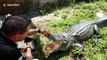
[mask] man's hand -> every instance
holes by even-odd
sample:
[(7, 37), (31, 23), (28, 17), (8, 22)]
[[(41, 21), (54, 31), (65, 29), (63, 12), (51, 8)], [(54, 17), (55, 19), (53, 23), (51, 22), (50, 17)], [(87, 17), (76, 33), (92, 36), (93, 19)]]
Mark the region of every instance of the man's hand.
[(39, 29), (38, 32), (46, 36), (49, 36), (51, 33), (47, 30), (43, 29)]
[(20, 47), (21, 50), (24, 54), (27, 50), (28, 46), (27, 45), (23, 45), (25, 46)]
[(32, 57), (31, 48), (30, 48), (26, 45), (25, 45), (22, 47), (21, 48), (23, 54), (24, 52), (26, 60), (32, 60), (33, 58)]

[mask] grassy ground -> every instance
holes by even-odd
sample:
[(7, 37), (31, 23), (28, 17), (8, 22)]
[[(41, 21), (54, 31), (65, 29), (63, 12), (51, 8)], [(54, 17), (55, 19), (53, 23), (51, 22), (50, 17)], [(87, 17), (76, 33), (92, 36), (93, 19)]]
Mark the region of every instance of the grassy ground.
[[(97, 1), (89, 3), (81, 2), (73, 4), (72, 3), (68, 6), (61, 8), (57, 8), (57, 9), (52, 11), (53, 14), (58, 17), (62, 17), (62, 19), (58, 21), (54, 21), (48, 22), (49, 23), (44, 26), (45, 27), (50, 30), (53, 34), (58, 32), (61, 31), (62, 31), (62, 32), (67, 30), (70, 27), (79, 21), (84, 20), (92, 20), (97, 18), (96, 15), (96, 11), (97, 13), (100, 9), (103, 10), (104, 15), (105, 14), (107, 14), (107, 1), (103, 0), (99, 1)], [(92, 38), (85, 42), (83, 44), (85, 48), (83, 52), (82, 51), (83, 55), (83, 59), (86, 60), (107, 60), (107, 36), (106, 38), (107, 34), (107, 27), (103, 27), (101, 28), (100, 29), (101, 33), (103, 37), (103, 40), (100, 44), (97, 40), (96, 36), (93, 36)], [(36, 57), (39, 58), (41, 60), (66, 60), (70, 59), (73, 55), (75, 53), (76, 49), (69, 49), (71, 50), (63, 51), (59, 51), (52, 54), (46, 59), (43, 54), (44, 53), (37, 53), (40, 54)], [(42, 44), (41, 46), (42, 48), (42, 45), (45, 43), (39, 43)], [(44, 38), (42, 41), (45, 40)], [(41, 50), (38, 51), (41, 52)]]

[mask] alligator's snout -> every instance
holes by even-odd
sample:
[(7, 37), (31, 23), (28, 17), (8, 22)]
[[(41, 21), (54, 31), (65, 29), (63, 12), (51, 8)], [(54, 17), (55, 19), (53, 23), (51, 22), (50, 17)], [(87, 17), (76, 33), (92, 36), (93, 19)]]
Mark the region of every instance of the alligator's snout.
[(53, 40), (55, 41), (50, 41), (47, 45), (43, 47), (43, 51), (46, 56), (46, 57), (50, 55), (48, 54), (50, 54), (58, 50), (58, 49), (62, 44), (63, 41), (59, 40), (61, 41), (57, 40)]

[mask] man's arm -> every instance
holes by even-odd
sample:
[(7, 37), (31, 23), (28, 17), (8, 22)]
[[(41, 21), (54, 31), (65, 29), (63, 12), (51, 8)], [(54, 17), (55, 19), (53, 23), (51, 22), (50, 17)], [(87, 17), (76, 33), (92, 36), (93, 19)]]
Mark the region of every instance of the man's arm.
[(24, 53), (25, 59), (28, 60), (32, 60), (33, 59), (32, 56), (31, 48), (26, 45), (25, 45), (22, 47), (21, 48), (22, 53)]
[(34, 34), (38, 33), (39, 29), (29, 29), (28, 34), (28, 36), (34, 35)]
[(27, 48), (26, 55), (26, 60), (32, 60), (33, 59), (32, 56), (31, 52), (31, 48)]
[(47, 30), (38, 28), (39, 29), (29, 29), (28, 34), (28, 36), (35, 35), (33, 34), (39, 33), (44, 34), (42, 35), (49, 36), (50, 34), (51, 33)]

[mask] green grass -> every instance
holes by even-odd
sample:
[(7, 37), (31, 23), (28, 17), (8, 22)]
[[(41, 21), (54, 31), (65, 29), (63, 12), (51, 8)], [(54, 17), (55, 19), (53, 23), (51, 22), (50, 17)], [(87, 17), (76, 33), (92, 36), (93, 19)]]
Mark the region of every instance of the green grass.
[[(58, 21), (54, 21), (53, 23), (53, 21), (48, 23), (48, 25), (46, 25), (50, 30), (53, 34), (58, 32), (62, 31), (62, 32), (67, 30), (70, 27), (78, 22), (82, 20), (92, 20), (97, 18), (96, 16), (96, 12), (98, 12), (100, 8), (101, 9), (103, 10), (106, 15), (107, 13), (107, 4), (106, 0), (100, 0), (95, 2), (89, 3), (81, 2), (77, 4), (77, 3), (72, 6), (71, 7), (72, 3), (71, 5), (67, 7), (61, 8), (58, 9), (58, 8), (51, 13), (54, 13), (55, 16), (59, 16), (63, 18), (62, 19)], [(82, 52), (84, 56), (84, 60), (107, 60), (106, 56), (107, 58), (107, 27), (104, 27), (100, 28), (101, 33), (103, 37), (103, 41), (100, 43), (98, 42), (96, 37), (98, 36), (94, 36), (87, 41), (83, 43), (83, 44), (85, 48), (83, 52)], [(76, 49), (70, 49), (72, 50), (64, 51), (59, 51), (54, 53), (49, 56), (49, 58), (45, 59), (46, 58), (42, 59), (39, 60), (67, 60), (74, 54)]]

